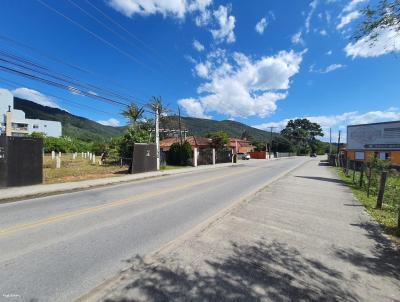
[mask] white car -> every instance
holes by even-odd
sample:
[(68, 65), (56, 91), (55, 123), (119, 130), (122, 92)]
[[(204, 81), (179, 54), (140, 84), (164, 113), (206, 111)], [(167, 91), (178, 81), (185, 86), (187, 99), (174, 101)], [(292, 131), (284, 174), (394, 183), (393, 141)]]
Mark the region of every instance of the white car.
[(250, 160), (250, 158), (251, 158), (249, 154), (243, 154), (242, 156), (242, 160)]

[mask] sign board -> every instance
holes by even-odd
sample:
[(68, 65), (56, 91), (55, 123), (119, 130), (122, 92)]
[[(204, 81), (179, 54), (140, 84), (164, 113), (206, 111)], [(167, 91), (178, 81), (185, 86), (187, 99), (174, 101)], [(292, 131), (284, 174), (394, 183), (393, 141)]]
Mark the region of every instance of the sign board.
[(347, 126), (347, 150), (400, 150), (400, 121), (396, 121), (397, 122), (377, 123), (373, 124), (357, 125)]

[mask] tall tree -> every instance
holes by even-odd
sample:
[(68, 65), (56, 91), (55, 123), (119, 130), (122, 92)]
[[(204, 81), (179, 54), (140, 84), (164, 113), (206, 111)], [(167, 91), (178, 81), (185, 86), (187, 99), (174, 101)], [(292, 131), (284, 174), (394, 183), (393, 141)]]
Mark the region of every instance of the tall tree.
[(395, 31), (400, 35), (400, 0), (393, 0), (389, 1), (385, 0), (381, 0), (375, 7), (368, 6), (367, 8), (363, 10), (364, 19), (354, 37), (357, 40), (361, 39), (365, 37), (369, 38), (372, 46), (374, 44), (378, 37), (382, 34), (384, 29), (390, 29)]
[(229, 143), (229, 136), (226, 132), (222, 131), (219, 131), (217, 132), (210, 133), (206, 136), (210, 138), (211, 138), (213, 147), (218, 150), (225, 149), (226, 147)]
[(126, 109), (121, 113), (124, 117), (128, 119), (131, 126), (131, 127), (135, 127), (137, 126), (137, 122), (143, 117), (144, 109), (145, 108), (141, 107), (139, 108), (136, 104), (132, 103), (129, 105), (128, 105)]
[(281, 135), (288, 139), (288, 140), (294, 144), (301, 153), (306, 153), (311, 146), (311, 151), (315, 153), (314, 147), (314, 143), (316, 139), (316, 136), (323, 136), (322, 128), (319, 124), (311, 122), (307, 119), (295, 119), (288, 122), (286, 127), (281, 131)]

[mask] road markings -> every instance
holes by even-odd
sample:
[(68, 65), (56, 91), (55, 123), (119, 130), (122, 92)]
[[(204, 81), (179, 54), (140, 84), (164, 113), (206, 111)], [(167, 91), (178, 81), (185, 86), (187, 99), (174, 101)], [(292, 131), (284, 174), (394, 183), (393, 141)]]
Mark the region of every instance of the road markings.
[(195, 182), (188, 184), (166, 189), (148, 193), (139, 194), (132, 198), (128, 198), (115, 201), (105, 204), (83, 209), (60, 215), (58, 215), (33, 222), (25, 224), (22, 224), (10, 227), (0, 230), (0, 237), (12, 234), (16, 232), (23, 231), (46, 225), (53, 223), (59, 222), (71, 218), (73, 218), (111, 208), (124, 205), (144, 199), (145, 199), (186, 189), (196, 186), (215, 181), (221, 179), (234, 176), (236, 175), (243, 174), (243, 170), (237, 172), (226, 174), (219, 176)]

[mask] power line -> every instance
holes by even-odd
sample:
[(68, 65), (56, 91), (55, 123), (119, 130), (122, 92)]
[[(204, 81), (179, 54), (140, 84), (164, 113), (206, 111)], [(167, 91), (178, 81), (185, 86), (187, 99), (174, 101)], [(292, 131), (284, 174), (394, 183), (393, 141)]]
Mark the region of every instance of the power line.
[[(7, 53), (0, 50), (0, 54), (16, 62), (12, 62), (0, 57), (0, 61), (2, 61), (20, 67), (18, 68), (26, 69), (57, 80), (68, 84), (72, 86), (71, 89), (75, 92), (79, 94), (80, 90), (87, 89), (95, 90), (95, 91), (108, 94), (108, 95), (123, 99), (129, 102), (133, 102), (132, 98), (124, 96), (116, 92), (112, 91), (96, 86), (92, 84), (83, 82), (79, 80), (74, 79), (70, 76), (53, 71), (46, 67), (41, 66), (39, 63), (32, 62), (25, 59), (24, 58)], [(20, 63), (29, 65), (29, 67), (20, 64)], [(79, 87), (81, 89), (75, 89), (75, 87)], [(41, 69), (39, 70), (31, 67), (33, 67)], [(134, 102), (141, 103), (136, 101)]]
[(61, 16), (82, 30), (88, 33), (103, 43), (114, 49), (128, 58), (136, 63), (141, 65), (149, 70), (154, 72), (154, 70), (146, 65), (142, 62), (130, 54), (123, 50), (118, 47), (112, 43), (103, 38), (87, 28), (78, 22), (72, 19), (59, 11), (41, 0), (35, 0), (37, 1), (41, 4), (48, 9)]
[[(35, 91), (30, 91), (34, 94), (38, 96), (50, 96), (56, 98), (57, 100), (61, 100), (61, 102), (68, 103), (73, 106), (75, 106), (79, 108), (84, 108), (89, 109), (100, 112), (105, 114), (110, 115), (110, 113), (85, 104), (81, 104), (65, 98), (60, 96), (55, 95), (47, 92), (44, 94), (39, 93), (41, 92)], [(26, 85), (7, 79), (0, 77), (0, 80), (13, 87), (18, 88)]]
[(88, 0), (85, 1), (94, 9), (98, 12), (115, 25), (125, 32), (131, 37), (137, 41), (141, 44), (148, 50), (152, 52), (152, 53), (160, 58), (164, 61), (163, 57), (155, 50), (151, 47), (146, 44), (148, 43), (146, 43), (133, 34), (123, 26), (105, 13), (90, 1)]
[[(100, 77), (108, 81), (106, 83), (112, 83), (120, 88), (128, 90), (128, 88), (112, 79), (105, 77), (105, 76), (88, 69), (65, 61), (48, 53), (21, 42), (6, 36), (0, 35), (0, 39), (7, 42), (22, 48), (30, 50), (30, 51), (40, 55), (40, 56), (49, 60), (68, 67), (77, 71), (83, 73)], [(131, 98), (140, 100), (138, 97), (130, 95)], [(114, 90), (109, 89), (112, 91)]]

